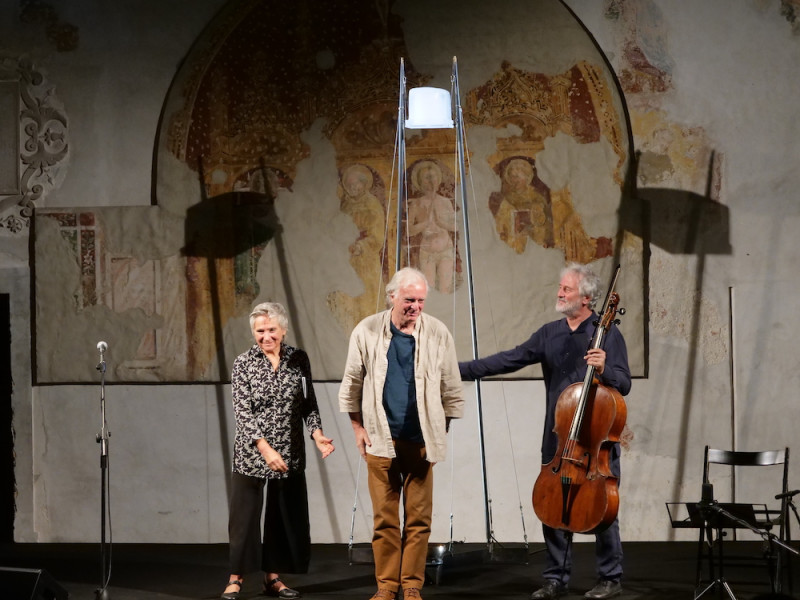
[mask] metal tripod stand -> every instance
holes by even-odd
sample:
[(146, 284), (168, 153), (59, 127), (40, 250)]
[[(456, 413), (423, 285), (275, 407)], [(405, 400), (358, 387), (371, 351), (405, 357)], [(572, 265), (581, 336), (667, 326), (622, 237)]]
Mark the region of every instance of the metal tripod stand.
[[(714, 544), (713, 529), (720, 531), (725, 523), (731, 524), (748, 529), (763, 538), (771, 546), (776, 545), (796, 555), (798, 551), (785, 543), (774, 534), (769, 531), (757, 528), (749, 522), (733, 514), (721, 506), (714, 500), (703, 499), (699, 506), (704, 523), (707, 539), (710, 546)], [(698, 600), (707, 593), (715, 589), (719, 592), (721, 588), (731, 600), (737, 600), (728, 582), (724, 576), (722, 565), (721, 535), (718, 535), (717, 543), (719, 544), (719, 571), (717, 576), (703, 588), (695, 591), (694, 600)]]

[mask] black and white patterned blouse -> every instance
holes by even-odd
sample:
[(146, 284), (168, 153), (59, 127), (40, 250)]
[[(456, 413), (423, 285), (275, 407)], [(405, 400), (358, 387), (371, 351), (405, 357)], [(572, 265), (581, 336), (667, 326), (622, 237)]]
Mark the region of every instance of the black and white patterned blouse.
[[(303, 433), (303, 419), (309, 434), (321, 428), (322, 424), (312, 383), (310, 364), (307, 354), (302, 350), (281, 343), (279, 369), (274, 370), (270, 361), (257, 344), (234, 360), (231, 379), (233, 405), (236, 424), (234, 447), (233, 471), (241, 474), (263, 478), (285, 478), (294, 473), (304, 472), (305, 466), (305, 439)], [(259, 438), (264, 438), (281, 456), (288, 466), (288, 472), (283, 473), (270, 470), (255, 444)], [(303, 396), (302, 376), (306, 378), (307, 398)]]

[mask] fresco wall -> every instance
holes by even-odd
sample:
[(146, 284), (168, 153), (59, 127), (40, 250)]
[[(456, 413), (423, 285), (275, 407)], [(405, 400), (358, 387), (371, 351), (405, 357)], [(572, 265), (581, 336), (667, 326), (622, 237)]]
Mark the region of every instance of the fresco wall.
[[(83, 0), (62, 5), (5, 3), (0, 9), (3, 107), (15, 102), (31, 120), (2, 118), (0, 197), (0, 292), (11, 295), (16, 499), (15, 538), (20, 541), (93, 542), (99, 538), (97, 341), (109, 341), (108, 407), (115, 542), (225, 542), (232, 422), (226, 372), (233, 358), (248, 345), (246, 314), (252, 297), (270, 295), (289, 304), (294, 317), (289, 339), (313, 352), (317, 380), (337, 368), (348, 325), (380, 295), (367, 281), (390, 270), (367, 257), (377, 249), (379, 210), (395, 197), (389, 168), (398, 56), (405, 56), (413, 81), (448, 88), (452, 56), (457, 56), (467, 122), (476, 281), (496, 283), (476, 290), (482, 354), (522, 341), (538, 323), (551, 319), (556, 273), (568, 255), (613, 252), (594, 262), (606, 277), (618, 256), (625, 272), (621, 331), (640, 349), (624, 438), (620, 520), (624, 540), (694, 539), (671, 528), (663, 503), (698, 499), (703, 445), (749, 449), (791, 446), (795, 439), (791, 339), (783, 322), (795, 311), (800, 137), (796, 114), (800, 45), (794, 0), (692, 3), (641, 0), (571, 1), (561, 5), (557, 24), (542, 17), (545, 3), (391, 4), (392, 18), (384, 21), (365, 10), (365, 28), (342, 42), (344, 64), (325, 51), (314, 55), (314, 72), (353, 76), (309, 79), (344, 90), (370, 73), (377, 77), (340, 107), (330, 94), (322, 107), (274, 95), (266, 105), (229, 95), (228, 84), (209, 70), (243, 15), (221, 1), (158, 3), (148, 10)], [(485, 454), (497, 539), (521, 542), (520, 510), (531, 542), (541, 539), (528, 499), (537, 470), (543, 386), (532, 369), (524, 380), (484, 383)], [(368, 540), (370, 515), (365, 490), (355, 494), (360, 465), (347, 418), (337, 412), (335, 378), (315, 383), (327, 434), (338, 442), (333, 459), (309, 464), (314, 542), (347, 542), (354, 495), (358, 501), (355, 540)], [(437, 468), (434, 539), (446, 540), (452, 510), (456, 540), (481, 541), (485, 534), (474, 388), (466, 386), (468, 414), (451, 429), (451, 458)], [(458, 190), (447, 135), (426, 133), (410, 137), (409, 200), (450, 205)], [(462, 231), (447, 230), (456, 253), (452, 293), (442, 277), (426, 309), (444, 317), (467, 347)], [(279, 52), (263, 64), (243, 55), (230, 72), (265, 75), (269, 81), (309, 76)], [(633, 148), (616, 143), (614, 124), (603, 120), (605, 91), (616, 80), (626, 100), (610, 112), (631, 125)], [(722, 497), (758, 501), (766, 484), (739, 477), (715, 488)], [(301, 15), (254, 30), (312, 40)], [(593, 91), (578, 111), (539, 100), (559, 97), (577, 83)], [(369, 66), (382, 59), (388, 68), (358, 71), (364, 38), (389, 39), (364, 56)], [(214, 140), (190, 135), (193, 113), (220, 134)], [(355, 132), (375, 142), (373, 155), (356, 153)], [(43, 159), (25, 186), (25, 158)], [(407, 244), (412, 260), (420, 261), (422, 242)], [(586, 58), (593, 38), (604, 53)], [(229, 153), (233, 146), (253, 150), (242, 157)], [(574, 214), (568, 237), (557, 231)], [(196, 103), (212, 81), (219, 87)], [(6, 132), (18, 133), (9, 152)]]
[[(498, 349), (519, 343), (518, 330), (532, 330), (547, 319), (559, 270), (566, 262), (594, 263), (606, 282), (617, 264), (623, 264), (620, 287), (631, 322), (627, 330), (633, 373), (645, 373), (641, 243), (635, 232), (621, 230), (618, 217), (630, 161), (628, 125), (614, 77), (586, 33), (559, 2), (504, 3), (475, 35), (488, 39), (519, 28), (555, 26), (562, 32), (557, 49), (547, 36), (530, 35), (531, 44), (518, 48), (465, 48), (459, 60), (468, 86), (461, 86), (468, 159), (467, 205), (461, 195), (454, 130), (408, 130), (403, 166), (407, 188), (400, 191), (402, 212), (398, 232), (397, 124), (400, 62), (404, 61), (405, 86), (448, 85), (450, 61), (465, 32), (456, 26), (436, 34), (437, 44), (422, 54), (407, 46), (408, 29), (426, 31), (420, 2), (374, 4), (352, 1), (347, 11), (311, 1), (299, 7), (259, 2), (231, 2), (215, 17), (193, 48), (166, 97), (155, 167), (157, 210), (130, 207), (66, 213), (40, 210), (36, 236), (37, 304), (82, 334), (37, 328), (37, 351), (50, 355), (38, 363), (39, 383), (93, 381), (91, 369), (75, 369), (66, 358), (84, 353), (84, 334), (108, 340), (114, 361), (108, 380), (124, 382), (228, 381), (231, 359), (248, 344), (247, 314), (255, 303), (272, 298), (288, 306), (295, 339), (309, 350), (317, 380), (339, 380), (349, 333), (358, 321), (384, 307), (384, 286), (395, 269), (398, 235), (401, 265), (411, 264), (427, 274), (435, 294), (427, 309), (454, 326), (461, 356), (469, 357), (470, 346), (462, 216), (465, 205), (473, 212), (475, 287), (479, 291), (479, 335)], [(72, 256), (73, 270), (49, 260), (51, 255)], [(357, 35), (349, 34), (352, 13), (361, 16)], [(508, 302), (531, 307), (523, 313), (504, 309)], [(324, 18), (307, 20), (307, 11), (326, 13)], [(541, 375), (533, 367), (521, 376)], [(443, 15), (456, 8), (440, 5)]]

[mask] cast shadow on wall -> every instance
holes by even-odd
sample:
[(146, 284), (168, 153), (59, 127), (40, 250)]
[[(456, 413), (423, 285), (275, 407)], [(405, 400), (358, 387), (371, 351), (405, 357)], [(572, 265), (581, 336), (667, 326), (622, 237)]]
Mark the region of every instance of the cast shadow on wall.
[[(265, 184), (257, 189), (237, 190), (208, 197), (205, 190), (203, 169), (198, 170), (201, 200), (187, 210), (182, 254), (186, 259), (187, 278), (194, 282), (187, 292), (188, 361), (191, 373), (206, 367), (210, 352), (215, 353), (220, 382), (226, 381), (232, 358), (225, 356), (223, 326), (232, 317), (249, 314), (253, 302), (261, 296), (257, 277), (259, 260), (269, 244), (273, 244), (282, 280), (286, 286), (290, 286), (283, 236), (283, 227), (276, 212), (274, 186), (270, 184), (267, 170), (262, 163), (260, 168)], [(288, 309), (293, 315), (292, 291), (288, 289)], [(207, 351), (202, 356), (194, 355), (192, 348), (203, 348)]]
[[(640, 158), (638, 151), (631, 163), (626, 189), (620, 208), (620, 228), (641, 237), (646, 254), (643, 269), (645, 300), (649, 298), (651, 275), (650, 248), (656, 247), (670, 254), (696, 257), (696, 266), (693, 279), (686, 288), (693, 291), (690, 306), (687, 355), (685, 373), (693, 373), (699, 356), (700, 344), (700, 317), (706, 256), (711, 255), (730, 255), (732, 251), (730, 240), (730, 217), (728, 207), (713, 199), (715, 164), (715, 152), (710, 153), (705, 195), (678, 189), (654, 188), (638, 189), (636, 184)], [(690, 425), (689, 420), (694, 392), (693, 377), (687, 376), (683, 391), (674, 390), (675, 407), (680, 413), (680, 429), (677, 439), (687, 440)], [(676, 450), (676, 473), (684, 473), (689, 445), (681, 444)], [(667, 498), (676, 499), (680, 494), (681, 477), (673, 477), (674, 485)], [(649, 325), (646, 329), (645, 348), (649, 347)], [(647, 305), (643, 314), (651, 315)]]
[[(187, 209), (184, 235), (185, 245), (180, 252), (186, 259), (187, 273), (196, 281), (204, 281), (205, 285), (191, 287), (187, 300), (187, 328), (190, 338), (188, 349), (190, 365), (196, 366), (201, 359), (191, 352), (198, 345), (191, 343), (192, 338), (210, 337), (211, 347), (215, 349), (215, 360), (221, 381), (225, 381), (231, 362), (225, 352), (223, 321), (236, 312), (242, 298), (254, 298), (258, 296), (258, 284), (255, 278), (257, 259), (270, 242), (277, 244), (280, 268), (285, 272), (281, 238), (282, 227), (276, 214), (273, 195), (268, 187), (263, 191), (234, 191), (208, 197), (203, 184), (203, 169), (199, 168), (201, 201)], [(231, 465), (229, 433), (226, 424), (225, 400), (221, 384), (217, 384), (216, 402), (226, 469)]]
[(631, 163), (627, 189), (620, 206), (620, 224), (623, 229), (641, 237), (647, 247), (651, 244), (671, 254), (704, 255), (731, 255), (730, 234), (729, 208), (712, 198), (712, 188), (715, 154), (711, 153), (709, 163), (706, 190), (704, 195), (684, 190), (663, 188), (638, 188), (636, 184), (641, 155), (637, 152)]

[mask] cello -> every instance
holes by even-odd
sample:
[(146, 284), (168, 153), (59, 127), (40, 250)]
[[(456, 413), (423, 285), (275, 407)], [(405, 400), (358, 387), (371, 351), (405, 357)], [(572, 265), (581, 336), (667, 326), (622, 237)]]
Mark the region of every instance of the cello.
[[(553, 459), (542, 467), (533, 489), (532, 500), (535, 513), (542, 523), (556, 529), (577, 533), (598, 533), (610, 526), (616, 518), (619, 506), (618, 479), (611, 471), (609, 456), (611, 447), (619, 440), (626, 421), (627, 409), (622, 395), (615, 389), (602, 385), (595, 376), (595, 367), (588, 365), (584, 381), (571, 384), (560, 395), (556, 403), (554, 431), (558, 438), (558, 446)], [(617, 267), (605, 300), (600, 320), (595, 323), (596, 327), (591, 344), (592, 349), (600, 348), (611, 325), (620, 323), (615, 319), (617, 312), (624, 315), (624, 309), (618, 309), (619, 297), (614, 290), (620, 267)]]

